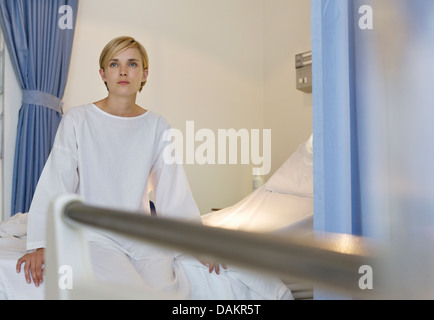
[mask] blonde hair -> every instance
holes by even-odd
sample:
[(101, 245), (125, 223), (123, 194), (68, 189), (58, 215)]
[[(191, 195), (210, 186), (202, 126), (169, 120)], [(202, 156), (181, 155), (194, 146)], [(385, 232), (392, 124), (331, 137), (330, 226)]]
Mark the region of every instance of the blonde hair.
[[(105, 70), (110, 60), (115, 56), (126, 50), (131, 48), (135, 48), (139, 50), (142, 59), (142, 63), (144, 70), (149, 69), (149, 60), (147, 52), (143, 45), (141, 44), (133, 38), (128, 36), (122, 36), (114, 39), (109, 42), (102, 51), (100, 57), (99, 63), (100, 65), (100, 69)], [(141, 92), (147, 81), (143, 81), (141, 85), (139, 92)], [(107, 83), (106, 85), (108, 90)]]

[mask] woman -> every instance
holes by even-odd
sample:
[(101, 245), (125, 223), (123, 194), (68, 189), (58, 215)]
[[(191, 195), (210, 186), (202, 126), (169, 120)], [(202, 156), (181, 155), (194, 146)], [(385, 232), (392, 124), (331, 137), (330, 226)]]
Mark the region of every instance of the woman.
[[(200, 215), (192, 195), (182, 166), (175, 164), (166, 164), (163, 158), (163, 151), (168, 142), (164, 142), (163, 135), (171, 128), (162, 117), (144, 109), (136, 104), (137, 93), (141, 91), (146, 83), (149, 71), (148, 55), (142, 45), (130, 37), (119, 37), (107, 44), (100, 56), (100, 75), (108, 90), (108, 96), (104, 99), (94, 103), (69, 110), (60, 124), (51, 154), (43, 171), (36, 190), (29, 213), (27, 248), (30, 252), (17, 261), (17, 272), (20, 272), (23, 263), (26, 282), (39, 286), (43, 280), (46, 216), (50, 200), (57, 196), (66, 193), (77, 193), (90, 205), (150, 213), (148, 194), (148, 182), (153, 190), (156, 209), (159, 216), (201, 222)], [(173, 269), (174, 253), (149, 246), (109, 233), (95, 233), (88, 239), (94, 273), (104, 280), (133, 284), (141, 283), (145, 286), (166, 290), (176, 290), (179, 284)], [(209, 263), (209, 270), (219, 272), (219, 266)]]

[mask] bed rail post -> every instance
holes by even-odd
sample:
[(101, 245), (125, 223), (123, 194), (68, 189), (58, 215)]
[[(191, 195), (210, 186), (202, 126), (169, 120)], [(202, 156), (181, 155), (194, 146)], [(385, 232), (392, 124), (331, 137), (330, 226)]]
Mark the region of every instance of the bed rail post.
[(88, 247), (86, 240), (86, 231), (89, 229), (65, 217), (65, 212), (68, 207), (74, 204), (82, 203), (81, 198), (75, 195), (65, 195), (54, 199), (50, 206), (49, 210), (47, 244), (45, 261), (46, 269), (46, 299), (51, 300), (73, 300), (77, 299), (82, 300), (91, 299), (118, 300), (123, 299), (134, 300), (175, 299), (180, 297), (172, 296), (158, 292), (150, 291), (140, 287), (126, 286), (114, 284), (110, 284), (97, 280), (94, 276), (92, 269)]
[(75, 195), (65, 195), (53, 200), (50, 206), (47, 228), (47, 245), (45, 261), (46, 269), (46, 297), (51, 300), (56, 299), (70, 299), (77, 279), (81, 281), (93, 281), (92, 271), (89, 262), (88, 250), (83, 237), (84, 229), (64, 222), (63, 214), (65, 207), (74, 202), (81, 202), (81, 199)]

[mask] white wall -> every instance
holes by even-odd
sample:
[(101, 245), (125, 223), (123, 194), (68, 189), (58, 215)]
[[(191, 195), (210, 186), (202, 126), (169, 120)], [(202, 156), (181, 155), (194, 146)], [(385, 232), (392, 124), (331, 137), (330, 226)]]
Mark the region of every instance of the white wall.
[(300, 144), (308, 139), (312, 133), (312, 95), (296, 90), (296, 84), (295, 55), (311, 50), (311, 36), (310, 1), (300, 0), (276, 0), (268, 1), (264, 0), (264, 126), (273, 130), (272, 173), (295, 151)]
[[(310, 10), (309, 1), (303, 0), (158, 0), (94, 0), (80, 2), (70, 73), (64, 99), (66, 110), (74, 106), (96, 101), (106, 96), (106, 90), (98, 75), (98, 60), (100, 52), (108, 41), (119, 35), (131, 35), (144, 44), (150, 56), (150, 77), (148, 83), (138, 99), (140, 105), (163, 115), (174, 127), (184, 130), (186, 121), (193, 120), (197, 130), (201, 128), (219, 129), (234, 128), (258, 129), (271, 128), (273, 137), (272, 172), (281, 164), (311, 132), (311, 96), (295, 91), (295, 54), (310, 49)], [(228, 206), (237, 202), (251, 191), (252, 175), (250, 166), (240, 165), (186, 165), (185, 167), (194, 196), (202, 213), (208, 213), (212, 208)], [(16, 102), (20, 95), (10, 90), (6, 103)], [(10, 204), (6, 194), (5, 208), (10, 208)]]

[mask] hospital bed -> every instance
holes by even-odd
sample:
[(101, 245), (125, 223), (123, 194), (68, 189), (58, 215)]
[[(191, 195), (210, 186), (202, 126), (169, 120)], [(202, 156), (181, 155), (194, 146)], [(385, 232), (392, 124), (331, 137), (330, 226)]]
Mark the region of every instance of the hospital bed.
[[(290, 234), (296, 237), (305, 237), (312, 233), (313, 209), (312, 147), (312, 137), (305, 143), (301, 144), (298, 149), (267, 182), (264, 186), (254, 192), (238, 203), (231, 207), (204, 215), (203, 220), (205, 226), (250, 233), (282, 235)], [(191, 282), (192, 298), (197, 299), (240, 299), (244, 300), (253, 299), (311, 299), (313, 296), (312, 285), (286, 279), (282, 282), (259, 274), (242, 269), (230, 267), (222, 271), (221, 275), (209, 274), (208, 269), (197, 261), (188, 257), (181, 257), (180, 262), (183, 266)], [(46, 281), (39, 288), (26, 284), (23, 273), (17, 274), (15, 270), (16, 262), (25, 252), (27, 221), (27, 214), (18, 214), (0, 225), (0, 299), (45, 299)], [(213, 288), (211, 295), (209, 288)]]

